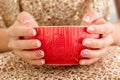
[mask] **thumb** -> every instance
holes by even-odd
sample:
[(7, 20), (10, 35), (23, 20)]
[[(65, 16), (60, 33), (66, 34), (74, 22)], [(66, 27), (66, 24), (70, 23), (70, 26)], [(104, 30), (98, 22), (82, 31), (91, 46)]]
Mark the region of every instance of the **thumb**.
[(18, 22), (26, 26), (33, 27), (39, 26), (38, 25), (36, 21), (33, 17), (33, 16), (29, 14), (30, 13), (23, 11), (25, 12), (22, 12), (18, 15), (17, 20)]
[(101, 17), (95, 10), (91, 9), (85, 13), (83, 17), (83, 22), (84, 22), (88, 24), (90, 24), (94, 22)]

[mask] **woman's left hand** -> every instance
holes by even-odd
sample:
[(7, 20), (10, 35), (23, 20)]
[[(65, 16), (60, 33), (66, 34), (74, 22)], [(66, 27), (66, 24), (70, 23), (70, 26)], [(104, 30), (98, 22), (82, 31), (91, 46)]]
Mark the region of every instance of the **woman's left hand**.
[(91, 33), (100, 34), (102, 35), (100, 39), (94, 39), (88, 38), (84, 39), (82, 43), (83, 43), (84, 46), (92, 48), (97, 48), (97, 50), (93, 50), (85, 49), (81, 51), (80, 55), (83, 57), (85, 57), (85, 59), (80, 60), (80, 64), (83, 65), (89, 65), (97, 61), (106, 55), (107, 55), (107, 51), (108, 47), (112, 45), (114, 41), (113, 38), (112, 33), (113, 35), (114, 29), (114, 28), (112, 24), (107, 22), (106, 20), (100, 17), (99, 17), (98, 13), (93, 10), (92, 10), (88, 12), (84, 15), (83, 19), (84, 23), (84, 25), (87, 25), (88, 26), (87, 31), (87, 32)]

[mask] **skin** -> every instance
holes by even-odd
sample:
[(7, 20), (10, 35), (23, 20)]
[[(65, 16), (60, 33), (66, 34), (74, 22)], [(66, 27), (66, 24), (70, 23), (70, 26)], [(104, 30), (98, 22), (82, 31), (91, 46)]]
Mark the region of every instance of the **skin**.
[[(45, 60), (41, 58), (45, 57), (44, 56), (44, 51), (41, 50), (37, 51), (29, 51), (25, 49), (37, 48), (41, 46), (43, 44), (40, 41), (36, 40), (22, 40), (18, 38), (21, 36), (32, 36), (36, 35), (36, 31), (33, 28), (33, 27), (38, 26), (36, 22), (32, 16), (26, 12), (23, 12), (18, 15), (17, 20), (10, 28), (6, 29), (0, 29), (0, 34), (4, 33), (5, 35), (6, 36), (0, 35), (1, 39), (0, 43), (3, 43), (0, 47), (1, 52), (10, 50), (12, 49), (15, 55), (17, 55), (23, 59), (25, 61), (31, 64), (37, 65), (41, 65), (45, 64)], [(99, 39), (93, 39), (87, 38), (83, 40), (83, 45), (88, 47), (95, 48), (99, 48), (96, 50), (90, 50), (86, 49), (82, 51), (81, 51), (80, 55), (87, 58), (88, 59), (84, 59), (79, 62), (82, 65), (89, 65), (95, 62), (106, 55), (107, 47), (111, 46), (112, 45), (120, 45), (120, 36), (118, 35), (117, 35), (120, 31), (119, 27), (120, 25), (120, 21), (117, 22), (112, 24), (108, 22), (102, 18), (98, 16), (98, 13), (93, 10), (90, 10), (84, 15), (83, 20), (83, 25), (87, 25), (88, 26), (87, 31), (90, 33), (102, 34), (102, 37)], [(7, 45), (8, 43), (8, 47)]]
[[(0, 52), (8, 51), (12, 50), (8, 47), (9, 40), (9, 38), (6, 27), (5, 29), (2, 29), (1, 27), (0, 32)], [(4, 32), (4, 36), (3, 34)]]
[[(89, 50), (87, 49), (83, 50), (80, 54), (84, 57), (88, 59), (84, 59), (80, 61), (80, 64), (83, 65), (89, 65), (95, 62), (106, 55), (108, 54), (106, 54), (107, 50), (107, 46), (108, 47), (113, 44), (115, 40), (114, 41), (113, 35), (112, 35), (114, 31), (113, 32), (114, 28), (114, 25), (110, 23), (109, 23), (105, 20), (103, 18), (99, 17), (98, 13), (97, 13), (93, 10), (88, 11), (84, 16), (83, 18), (84, 24), (82, 25), (88, 25), (87, 31), (90, 33), (101, 34), (102, 34), (102, 35), (101, 39), (93, 39), (87, 38), (83, 40), (83, 45), (87, 47), (96, 48), (98, 49), (96, 50)], [(115, 34), (114, 36), (116, 36)]]
[(11, 49), (13, 49), (14, 54), (19, 56), (20, 57), (25, 61), (31, 64), (38, 65), (43, 65), (45, 62), (45, 60), (41, 58), (45, 57), (44, 56), (44, 52), (41, 50), (31, 51), (27, 49), (30, 49), (37, 48), (41, 46), (41, 42), (38, 40), (22, 40), (18, 38), (21, 36), (34, 36), (36, 35), (36, 31), (33, 28), (33, 27), (38, 26), (38, 25), (32, 16), (26, 12), (23, 12), (19, 14), (17, 18), (17, 20), (7, 31), (9, 35), (10, 39), (8, 45)]

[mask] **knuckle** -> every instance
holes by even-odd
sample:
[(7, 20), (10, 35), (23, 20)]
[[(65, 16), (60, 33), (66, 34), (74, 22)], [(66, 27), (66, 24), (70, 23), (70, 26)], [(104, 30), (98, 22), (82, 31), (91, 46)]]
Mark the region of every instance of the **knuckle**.
[(12, 46), (10, 41), (8, 44), (8, 47), (12, 49)]
[(12, 49), (15, 49), (15, 44), (14, 46), (15, 43), (16, 42), (11, 39), (8, 43), (8, 47)]
[(24, 11), (22, 12), (17, 16), (17, 20), (20, 20), (21, 19), (21, 15), (22, 16), (28, 12)]
[(13, 32), (14, 32), (12, 27), (11, 27), (7, 30), (8, 36), (12, 37), (13, 36), (14, 36)]
[(15, 22), (9, 29), (8, 27), (7, 33), (8, 31), (8, 35), (14, 37), (12, 36), (16, 35), (17, 31), (17, 24), (19, 23)]

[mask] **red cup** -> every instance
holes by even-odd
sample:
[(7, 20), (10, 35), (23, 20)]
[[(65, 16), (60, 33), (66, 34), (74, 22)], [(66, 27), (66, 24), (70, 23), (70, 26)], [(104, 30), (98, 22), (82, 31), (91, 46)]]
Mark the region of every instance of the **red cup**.
[[(30, 37), (30, 39), (37, 39), (41, 41), (42, 45), (40, 48), (36, 48), (39, 50), (43, 50), (45, 53), (44, 59), (45, 59), (46, 64), (53, 65), (74, 65), (79, 64), (79, 60), (83, 59), (82, 58), (80, 54), (81, 50), (85, 49), (89, 49), (88, 48), (83, 46), (82, 44), (82, 40), (85, 38), (97, 38), (101, 37), (97, 34), (91, 34), (87, 32), (86, 31), (86, 27), (74, 26), (39, 26), (41, 27), (36, 27), (35, 30), (37, 31), (37, 35), (33, 37)], [(35, 48), (34, 50), (36, 50)]]

